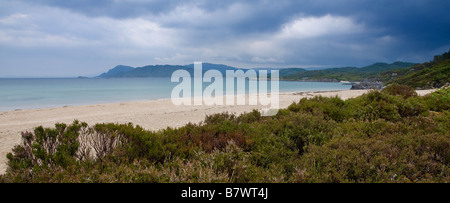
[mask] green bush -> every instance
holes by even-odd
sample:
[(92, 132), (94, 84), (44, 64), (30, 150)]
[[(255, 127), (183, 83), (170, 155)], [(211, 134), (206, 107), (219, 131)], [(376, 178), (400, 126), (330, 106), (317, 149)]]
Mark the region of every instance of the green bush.
[(450, 87), (445, 87), (447, 88), (442, 88), (430, 94), (423, 97), (424, 103), (428, 106), (430, 110), (440, 112), (438, 111), (450, 110)]
[(311, 113), (316, 116), (323, 116), (327, 118), (332, 119), (336, 121), (341, 121), (346, 117), (343, 113), (342, 108), (344, 106), (345, 102), (341, 99), (337, 97), (333, 97), (329, 98), (327, 97), (317, 96), (311, 99), (304, 98), (299, 101), (301, 102), (291, 104), (287, 109), (294, 112), (307, 112)]
[(417, 95), (416, 91), (411, 87), (406, 85), (392, 84), (383, 89), (382, 92), (390, 95), (397, 96), (397, 95), (401, 96), (405, 99), (412, 97), (416, 97)]
[(408, 97), (405, 100), (403, 95), (395, 95), (388, 94), (382, 91), (372, 91), (368, 93), (357, 98), (347, 100), (346, 103), (347, 107), (346, 109), (348, 117), (350, 118), (362, 120), (367, 120), (371, 121), (379, 119), (384, 119), (390, 121), (398, 121), (405, 117), (416, 116), (427, 113), (428, 109), (422, 98), (412, 97)]
[(450, 140), (448, 135), (435, 134), (418, 134), (398, 135), (392, 134), (381, 136), (375, 136), (369, 139), (361, 138), (343, 137), (332, 141), (321, 147), (312, 145), (308, 150), (310, 152), (303, 156), (301, 161), (302, 165), (298, 168), (295, 177), (297, 182), (446, 182), (450, 181), (450, 169), (449, 164), (450, 148)]

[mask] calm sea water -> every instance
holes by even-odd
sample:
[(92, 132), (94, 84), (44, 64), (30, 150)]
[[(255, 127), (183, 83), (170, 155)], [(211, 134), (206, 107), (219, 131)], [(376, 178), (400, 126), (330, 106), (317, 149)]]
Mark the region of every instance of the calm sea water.
[[(170, 82), (170, 78), (121, 78), (103, 79), (81, 78), (60, 78), (56, 79), (0, 79), (0, 111), (4, 111), (20, 109), (31, 109), (80, 105), (121, 102), (145, 100), (170, 98), (172, 90), (179, 83), (174, 83)], [(279, 81), (279, 92), (312, 91), (347, 90), (351, 87), (340, 83), (308, 82), (297, 82)], [(204, 88), (211, 83), (204, 83)]]

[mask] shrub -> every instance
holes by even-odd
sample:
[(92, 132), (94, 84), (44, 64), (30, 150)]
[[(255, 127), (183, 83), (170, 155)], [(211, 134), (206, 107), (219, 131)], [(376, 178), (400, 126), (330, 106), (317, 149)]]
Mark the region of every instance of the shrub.
[(423, 103), (425, 103), (429, 108), (431, 110), (441, 112), (439, 111), (450, 110), (450, 87), (446, 87), (438, 90), (430, 94), (423, 97)]
[(398, 105), (402, 102), (399, 98), (377, 91), (372, 91), (367, 94), (362, 95), (361, 97), (350, 99), (346, 101), (346, 105), (349, 117), (356, 119), (367, 120), (371, 121), (381, 119), (392, 121), (398, 121), (401, 117), (398, 111)]
[(227, 112), (223, 112), (225, 113), (221, 113), (210, 115), (206, 115), (204, 122), (204, 123), (208, 125), (209, 124), (219, 124), (227, 120), (233, 120), (235, 119), (235, 115), (231, 114)]
[(78, 138), (80, 130), (86, 128), (88, 124), (75, 121), (72, 125), (68, 126), (64, 124), (56, 124), (54, 129), (39, 127), (35, 128), (34, 133), (28, 132), (22, 133), (22, 144), (18, 145), (13, 148), (13, 153), (7, 153), (9, 170), (24, 169), (30, 169), (34, 167), (43, 167), (47, 168), (60, 166), (65, 167), (80, 158), (78, 151), (79, 147), (79, 142)]
[(306, 112), (311, 113), (316, 116), (323, 116), (329, 119), (332, 119), (336, 121), (340, 121), (344, 120), (345, 116), (342, 110), (343, 105), (344, 106), (345, 102), (341, 99), (337, 97), (333, 97), (329, 98), (327, 97), (317, 96), (310, 99), (305, 98), (301, 99), (298, 103), (292, 103), (287, 109), (293, 112)]
[(346, 101), (346, 109), (348, 117), (355, 119), (372, 121), (380, 119), (384, 119), (390, 121), (398, 121), (405, 117), (416, 116), (427, 113), (428, 109), (427, 105), (423, 102), (422, 98), (413, 97), (409, 97), (406, 99), (399, 95), (395, 96), (387, 94), (382, 91), (372, 91), (367, 94), (365, 94), (358, 98), (350, 99)]
[(405, 99), (412, 97), (416, 97), (417, 95), (417, 94), (414, 88), (411, 87), (406, 85), (392, 84), (383, 89), (381, 92), (386, 93), (390, 95), (397, 96), (397, 95), (401, 96)]
[(429, 134), (425, 135), (417, 134), (410, 134), (406, 135), (398, 135), (376, 136), (370, 139), (358, 138), (339, 138), (321, 147), (312, 145), (308, 150), (309, 152), (302, 157), (300, 166), (295, 175), (296, 181), (301, 182), (422, 182), (426, 181), (437, 182), (444, 182), (449, 181), (450, 171), (448, 159), (450, 154), (449, 148), (450, 140), (448, 136), (436, 134)]

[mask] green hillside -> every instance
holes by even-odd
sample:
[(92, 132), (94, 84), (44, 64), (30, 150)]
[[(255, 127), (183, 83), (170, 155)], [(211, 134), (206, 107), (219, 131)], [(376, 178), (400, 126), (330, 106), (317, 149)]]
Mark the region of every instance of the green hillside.
[[(103, 78), (128, 78), (151, 77), (171, 77), (173, 73), (178, 70), (186, 70), (193, 76), (194, 66), (195, 65), (192, 64), (188, 65), (148, 65), (143, 67), (139, 67), (135, 68), (127, 66), (123, 66), (121, 65), (109, 70), (109, 71), (96, 77)], [(203, 73), (209, 70), (216, 70), (220, 71), (224, 75), (227, 70), (238, 70), (240, 69), (229, 66), (218, 64), (203, 63), (202, 67)]]
[(383, 73), (379, 75), (380, 80), (387, 82), (387, 84), (391, 84), (395, 83), (399, 84), (408, 85), (412, 87), (417, 88), (425, 89), (442, 87), (443, 86), (450, 82), (450, 51), (436, 57), (430, 62), (425, 63), (421, 64), (417, 64), (407, 69), (390, 71)]
[(279, 73), (279, 76), (283, 78), (287, 78), (291, 76), (292, 75), (303, 73), (308, 71), (307, 70), (300, 68), (287, 68), (285, 69), (281, 69)]
[(362, 81), (369, 78), (376, 78), (379, 74), (389, 70), (404, 69), (410, 67), (415, 64), (404, 62), (396, 62), (391, 64), (383, 63), (376, 63), (372, 65), (360, 68), (355, 67), (351, 67), (333, 68), (321, 70), (310, 71), (306, 71), (302, 69), (298, 71), (294, 71), (286, 69), (280, 71), (280, 75), (281, 79), (288, 80), (304, 80), (321, 81), (325, 80), (342, 81)]

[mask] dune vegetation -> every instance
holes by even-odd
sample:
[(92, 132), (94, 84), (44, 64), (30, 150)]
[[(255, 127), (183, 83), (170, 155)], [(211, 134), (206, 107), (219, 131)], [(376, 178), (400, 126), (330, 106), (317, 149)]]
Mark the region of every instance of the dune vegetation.
[(33, 132), (22, 132), (22, 143), (16, 146), (7, 154), (8, 166), (6, 174), (0, 176), (0, 182), (202, 182), (230, 182), (234, 183), (283, 182), (303, 183), (316, 182), (450, 182), (450, 88), (444, 88), (425, 96), (417, 96), (413, 88), (401, 85), (392, 85), (381, 91), (372, 91), (362, 96), (344, 101), (337, 97), (317, 97), (301, 100), (280, 111), (274, 117), (262, 117), (258, 111), (237, 115), (225, 113), (207, 116), (204, 121), (198, 124), (191, 124), (175, 129), (169, 128), (155, 132), (146, 130), (132, 124), (98, 124), (91, 126), (75, 120), (71, 125), (56, 124), (54, 128), (37, 127)]

